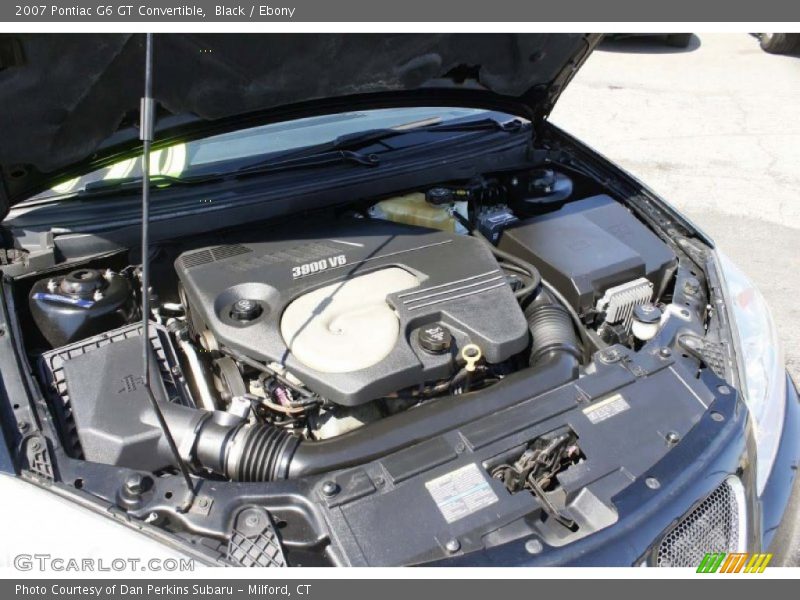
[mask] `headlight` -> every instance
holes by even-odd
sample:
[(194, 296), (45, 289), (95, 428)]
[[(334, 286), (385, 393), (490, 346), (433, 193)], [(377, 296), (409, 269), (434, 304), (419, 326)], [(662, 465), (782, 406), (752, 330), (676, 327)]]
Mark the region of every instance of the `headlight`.
[(718, 251), (717, 256), (719, 266), (727, 288), (728, 311), (738, 341), (737, 356), (741, 388), (746, 403), (753, 418), (757, 448), (757, 491), (761, 494), (768, 478), (777, 452), (784, 421), (786, 384), (785, 368), (781, 347), (770, 311), (763, 297), (753, 284), (723, 253)]

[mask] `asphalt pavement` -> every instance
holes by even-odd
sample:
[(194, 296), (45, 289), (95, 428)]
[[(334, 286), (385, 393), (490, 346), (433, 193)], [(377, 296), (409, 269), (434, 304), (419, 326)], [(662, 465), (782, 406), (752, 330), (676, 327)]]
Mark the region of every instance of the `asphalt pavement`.
[(800, 56), (777, 56), (762, 52), (755, 37), (745, 34), (696, 34), (687, 50), (671, 48), (654, 38), (605, 41), (589, 59), (561, 97), (550, 119), (645, 182), (665, 199), (689, 216), (758, 285), (771, 307), (782, 338), (787, 365), (797, 383), (800, 379)]
[[(800, 147), (800, 55), (778, 56), (764, 53), (753, 36), (746, 34), (695, 34), (688, 49), (670, 48), (658, 39), (607, 40), (591, 56), (560, 99), (550, 119), (633, 174), (684, 213), (715, 240), (716, 244), (755, 282), (770, 304), (783, 344), (787, 366), (796, 382), (800, 383)], [(795, 548), (793, 564), (800, 564), (800, 548)]]

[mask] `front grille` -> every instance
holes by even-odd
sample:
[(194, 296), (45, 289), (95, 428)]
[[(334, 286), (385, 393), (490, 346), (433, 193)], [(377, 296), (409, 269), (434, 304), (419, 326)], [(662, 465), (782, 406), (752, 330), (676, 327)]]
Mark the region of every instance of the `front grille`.
[(714, 491), (665, 535), (658, 549), (657, 558), (657, 567), (697, 567), (707, 553), (736, 552), (743, 550), (744, 529), (746, 525), (744, 521), (744, 496), (740, 480), (734, 477), (729, 477)]

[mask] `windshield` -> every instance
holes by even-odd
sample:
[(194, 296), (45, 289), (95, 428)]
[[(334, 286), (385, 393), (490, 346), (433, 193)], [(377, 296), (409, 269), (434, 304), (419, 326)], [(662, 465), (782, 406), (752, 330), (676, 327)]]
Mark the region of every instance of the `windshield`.
[[(346, 135), (373, 129), (406, 129), (472, 117), (487, 112), (479, 109), (430, 107), (415, 107), (411, 108), (366, 110), (313, 117), (255, 127), (162, 148), (153, 152), (150, 159), (150, 175), (180, 178), (186, 174), (213, 170), (212, 166), (219, 163), (284, 152), (325, 143)], [(99, 181), (112, 181), (141, 176), (141, 157), (132, 157), (107, 167), (61, 183), (22, 204), (76, 193), (84, 189), (87, 184)]]

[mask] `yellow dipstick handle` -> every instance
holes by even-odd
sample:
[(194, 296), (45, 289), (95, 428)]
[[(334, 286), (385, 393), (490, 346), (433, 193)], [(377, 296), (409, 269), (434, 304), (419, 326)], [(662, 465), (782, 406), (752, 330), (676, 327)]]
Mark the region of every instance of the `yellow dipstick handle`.
[(465, 368), (467, 372), (474, 372), (476, 368), (476, 364), (482, 359), (482, 352), (480, 347), (475, 344), (469, 344), (464, 346), (461, 352), (461, 358), (467, 363)]

